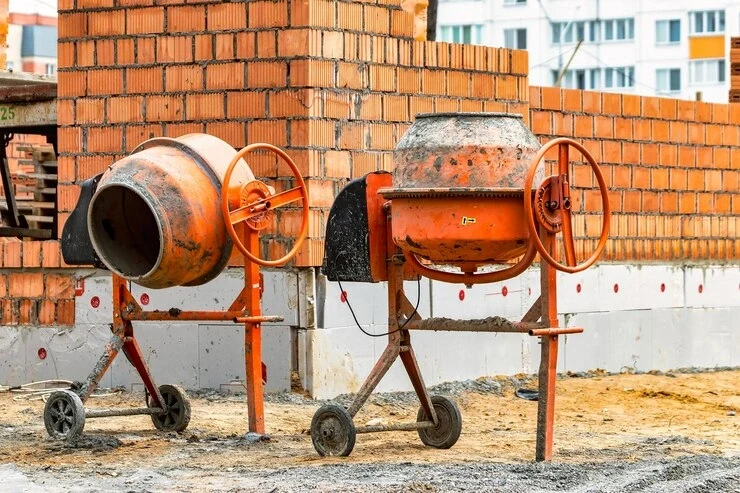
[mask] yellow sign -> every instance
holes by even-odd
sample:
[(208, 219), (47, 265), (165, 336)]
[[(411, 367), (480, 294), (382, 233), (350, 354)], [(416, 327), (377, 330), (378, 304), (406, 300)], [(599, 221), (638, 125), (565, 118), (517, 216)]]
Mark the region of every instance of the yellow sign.
[(472, 224), (476, 223), (476, 219), (472, 217), (468, 217), (464, 216), (462, 218), (462, 225), (465, 225)]

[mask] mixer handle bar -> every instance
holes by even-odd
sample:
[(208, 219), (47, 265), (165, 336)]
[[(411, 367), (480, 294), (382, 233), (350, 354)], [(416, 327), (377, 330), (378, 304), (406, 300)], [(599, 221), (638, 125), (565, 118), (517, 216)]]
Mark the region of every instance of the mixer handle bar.
[[(582, 271), (594, 264), (601, 254), (608, 238), (610, 219), (610, 209), (607, 186), (600, 168), (591, 154), (580, 143), (568, 138), (556, 138), (543, 145), (534, 158), (525, 180), (524, 189), (524, 201), (525, 215), (530, 235), (530, 241), (544, 260), (556, 269), (564, 272), (573, 273)], [(572, 229), (569, 164), (569, 147), (573, 147), (579, 151), (590, 166), (597, 180), (603, 205), (602, 220), (602, 229), (598, 243), (592, 255), (582, 263), (577, 263)], [(546, 153), (555, 146), (558, 146), (558, 174), (546, 178), (539, 186), (535, 194), (532, 193), (534, 177), (538, 168)], [(540, 230), (537, 223), (545, 230), (553, 235), (562, 230), (566, 263), (557, 262), (540, 239)]]

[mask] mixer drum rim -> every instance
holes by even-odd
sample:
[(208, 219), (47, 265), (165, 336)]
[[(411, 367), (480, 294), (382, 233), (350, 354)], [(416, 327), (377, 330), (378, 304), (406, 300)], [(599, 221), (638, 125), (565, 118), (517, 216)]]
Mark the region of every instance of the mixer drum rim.
[(508, 117), (512, 118), (523, 119), (523, 115), (519, 113), (493, 112), (444, 112), (432, 113), (426, 112), (428, 113), (420, 113), (415, 115), (415, 119), (421, 118), (442, 117), (446, 118), (451, 117)]
[(520, 188), (507, 188), (499, 187), (495, 188), (481, 187), (437, 187), (433, 188), (382, 188), (377, 191), (386, 199), (403, 198), (428, 198), (451, 197), (478, 197), (483, 198), (520, 197), (524, 197), (524, 190)]

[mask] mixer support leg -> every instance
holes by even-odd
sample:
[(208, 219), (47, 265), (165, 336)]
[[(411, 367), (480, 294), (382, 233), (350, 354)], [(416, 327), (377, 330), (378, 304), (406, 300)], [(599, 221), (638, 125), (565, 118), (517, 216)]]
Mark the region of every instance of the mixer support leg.
[(404, 345), (404, 350), (399, 354), (409, 377), (427, 417), (431, 421), (436, 425), (438, 421), (438, 419), (432, 403), (431, 398), (425, 386), (418, 366), (416, 357), (408, 339), (408, 331), (403, 330), (408, 341), (408, 345)]
[(366, 401), (375, 388), (399, 355), (400, 351), (400, 334), (397, 332), (389, 336), (389, 342), (359, 391), (353, 402), (348, 410), (349, 414), (354, 417)]
[[(541, 358), (538, 377), (539, 385), (536, 444), (536, 461), (549, 461), (552, 456), (555, 398), (555, 392), (557, 369), (558, 335), (541, 336)], [(556, 270), (545, 261), (541, 261), (541, 313), (545, 323), (551, 328), (558, 328), (557, 307)], [(552, 251), (555, 246), (554, 236), (541, 228), (541, 232), (547, 251)]]
[[(410, 343), (408, 331), (398, 328), (399, 307), (405, 308), (405, 304), (410, 305), (403, 292), (403, 264), (388, 262), (388, 312), (389, 316), (388, 325), (388, 344), (360, 389), (355, 399), (348, 410), (349, 414), (354, 417), (361, 408), (380, 381), (390, 368), (397, 358), (406, 347), (402, 347), (402, 341)], [(409, 371), (412, 382), (416, 389), (416, 382)]]
[[(245, 323), (245, 356), (246, 386), (248, 413), (248, 428), (251, 433), (265, 434), (264, 419), (264, 412), (261, 347), (261, 325), (257, 323)], [(259, 265), (245, 259), (245, 274), (246, 298), (245, 308), (251, 317), (261, 316)], [(251, 252), (259, 252), (259, 233), (245, 226), (245, 242)]]
[(123, 343), (123, 351), (128, 360), (137, 371), (140, 376), (145, 387), (151, 397), (152, 403), (152, 407), (164, 408), (162, 397), (160, 392), (155, 383), (141, 352), (141, 350), (133, 334), (132, 322), (128, 321), (125, 324), (125, 330), (126, 336)]
[(99, 360), (85, 382), (80, 389), (78, 393), (83, 404), (98, 386), (100, 381), (107, 370), (110, 366), (123, 345), (123, 336), (115, 332), (106, 346), (104, 353)]

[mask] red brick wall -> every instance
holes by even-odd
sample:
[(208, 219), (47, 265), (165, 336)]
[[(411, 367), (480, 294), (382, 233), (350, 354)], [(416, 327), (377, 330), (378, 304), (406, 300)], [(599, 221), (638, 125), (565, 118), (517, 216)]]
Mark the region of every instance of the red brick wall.
[[(544, 141), (560, 136), (573, 137), (582, 142), (600, 164), (610, 189), (609, 196), (613, 211), (610, 235), (604, 259), (616, 261), (651, 260), (676, 261), (738, 261), (740, 253), (740, 105), (714, 104), (661, 98), (532, 87), (530, 91), (531, 125), (534, 132)], [(577, 164), (574, 173), (577, 247), (582, 252), (592, 250), (602, 217), (592, 212), (601, 208), (589, 166)]]
[[(228, 2), (174, 0), (164, 5), (153, 0), (141, 0), (120, 8), (99, 0), (60, 1), (59, 56), (60, 190), (61, 223), (76, 202), (79, 182), (101, 171), (148, 137), (196, 132), (212, 133), (238, 148), (253, 142), (267, 142), (287, 149), (306, 178), (311, 198), (311, 221), (309, 237), (294, 262), (299, 266), (321, 265), (325, 219), (334, 196), (349, 179), (377, 169), (390, 169), (390, 152), (417, 112), (503, 110), (527, 113), (526, 53), (490, 48), (413, 41), (413, 15), (402, 10), (399, 2), (312, 0)], [(263, 255), (279, 256), (289, 248), (299, 225), (299, 210), (280, 210), (275, 228), (263, 232)], [(256, 174), (280, 190), (294, 185), (286, 166), (277, 164), (273, 155), (255, 155), (248, 160)]]
[[(70, 273), (59, 270), (61, 266), (60, 246), (57, 240), (38, 241), (28, 240), (21, 241), (15, 238), (0, 238), (0, 264), (3, 268), (0, 272), (0, 325), (32, 324), (45, 325), (71, 325), (74, 321), (74, 304), (73, 281)], [(26, 153), (18, 150), (20, 146), (44, 143), (46, 138), (34, 135), (17, 135), (8, 147), (8, 158), (11, 175), (21, 171), (32, 171), (31, 167), (19, 165), (18, 160), (27, 158)], [(15, 196), (20, 198), (23, 193)]]
[[(0, 302), (2, 306), (0, 313), (0, 325), (70, 325), (74, 323), (74, 290), (72, 277), (66, 273), (53, 273), (38, 269), (18, 270), (0, 271)], [(45, 246), (52, 242), (6, 242), (6, 249), (22, 249), (24, 254), (37, 259), (38, 267), (43, 265), (41, 259), (44, 253)]]

